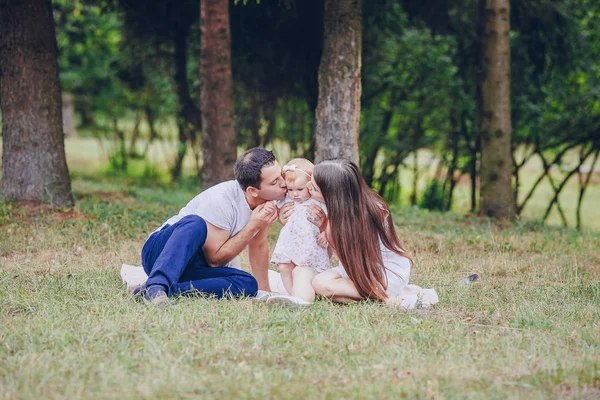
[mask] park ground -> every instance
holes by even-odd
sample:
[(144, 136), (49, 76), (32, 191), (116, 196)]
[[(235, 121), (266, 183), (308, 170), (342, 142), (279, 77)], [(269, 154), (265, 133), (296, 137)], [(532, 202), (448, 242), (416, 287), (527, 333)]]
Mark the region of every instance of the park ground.
[[(442, 214), (405, 207), (394, 207), (394, 219), (402, 240), (415, 259), (411, 283), (436, 288), (441, 302), (432, 310), (403, 311), (371, 302), (342, 306), (320, 299), (310, 309), (298, 310), (267, 306), (249, 299), (221, 300), (199, 297), (177, 299), (177, 306), (164, 309), (150, 308), (128, 295), (118, 273), (121, 263), (140, 264), (139, 253), (146, 236), (196, 194), (198, 188), (188, 180), (180, 184), (152, 184), (128, 177), (98, 173), (97, 156), (79, 146), (75, 151), (66, 144), (77, 206), (72, 209), (6, 204), (0, 206), (0, 398), (312, 398), (319, 399), (342, 398), (600, 398), (600, 235), (597, 229), (578, 230), (544, 225), (532, 219), (522, 219), (512, 226), (498, 226), (485, 219), (453, 213)], [(468, 287), (458, 282), (471, 273), (478, 273), (481, 279)], [(585, 221), (593, 220), (596, 205), (592, 201)], [(276, 241), (278, 228), (271, 228), (271, 245)]]

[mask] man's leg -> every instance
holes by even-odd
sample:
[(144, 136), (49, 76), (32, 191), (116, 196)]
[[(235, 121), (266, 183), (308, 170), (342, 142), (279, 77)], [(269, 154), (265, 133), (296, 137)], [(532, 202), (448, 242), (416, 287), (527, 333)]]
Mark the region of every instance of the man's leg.
[(206, 266), (194, 267), (191, 264), (182, 277), (181, 281), (172, 287), (171, 294), (194, 294), (203, 293), (216, 296), (218, 298), (230, 295), (233, 297), (250, 296), (255, 296), (258, 290), (258, 284), (255, 278), (250, 274), (246, 272), (235, 268), (227, 267), (210, 267)]
[(146, 291), (152, 293), (158, 288), (170, 295), (172, 287), (179, 281), (191, 260), (201, 253), (207, 234), (206, 222), (201, 218), (195, 215), (188, 215), (173, 225), (164, 227), (161, 231), (155, 233), (149, 238), (142, 251), (142, 260), (144, 268), (149, 277), (145, 285)]

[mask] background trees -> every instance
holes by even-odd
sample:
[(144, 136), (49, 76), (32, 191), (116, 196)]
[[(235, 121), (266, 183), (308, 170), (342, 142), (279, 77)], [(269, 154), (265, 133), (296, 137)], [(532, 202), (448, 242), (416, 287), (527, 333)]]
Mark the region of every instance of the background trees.
[[(381, 0), (371, 2), (331, 1), (326, 9), (321, 1), (265, 0), (228, 3), (231, 35), (232, 127), (237, 147), (264, 146), (277, 148), (281, 158), (302, 155), (313, 159), (340, 155), (358, 157), (367, 181), (388, 200), (444, 210), (465, 206), (488, 215), (513, 217), (509, 206), (486, 205), (485, 199), (499, 199), (499, 192), (507, 195), (502, 204), (514, 204), (514, 214), (521, 215), (544, 190), (551, 190), (538, 216), (544, 220), (554, 213), (563, 221), (582, 221), (581, 206), (568, 212), (563, 199), (566, 188), (576, 183), (580, 205), (594, 182), (590, 169), (598, 155), (599, 120), (600, 11), (595, 2), (584, 0), (510, 1), (509, 36), (510, 54), (510, 97), (486, 96), (487, 63), (485, 1)], [(112, 168), (127, 172), (139, 159), (150, 165), (149, 144), (156, 142), (169, 144), (168, 163), (149, 167), (170, 171), (170, 179), (228, 169), (209, 159), (223, 160), (224, 144), (202, 140), (211, 128), (203, 128), (202, 119), (225, 112), (205, 110), (200, 94), (202, 66), (200, 3), (192, 0), (97, 0), (77, 1), (55, 0), (53, 4), (57, 33), (62, 90), (73, 93), (81, 132), (94, 134), (108, 144)], [(500, 108), (484, 100), (501, 98), (505, 116), (510, 112), (512, 136), (501, 145), (481, 140), (483, 133), (497, 130), (484, 118)], [(486, 172), (487, 160), (503, 173), (503, 188), (491, 195), (484, 195), (490, 176), (500, 176), (499, 171)], [(347, 140), (349, 153), (325, 153), (326, 141), (343, 143), (342, 131), (355, 139)], [(352, 17), (362, 11), (362, 19), (350, 18), (343, 33), (329, 18), (344, 15), (345, 7), (353, 7)], [(360, 124), (351, 124), (360, 112)], [(496, 151), (497, 159), (485, 158)]]
[(2, 113), (3, 148), (1, 193), (7, 200), (40, 202), (45, 201), (61, 206), (72, 204), (71, 184), (65, 156), (62, 126), (61, 97), (58, 73), (56, 40), (50, 0), (31, 0), (20, 2), (1, 0), (0, 6), (0, 102)]
[(515, 218), (515, 210), (511, 174), (511, 142), (512, 132), (510, 90), (510, 4), (508, 0), (487, 0), (482, 6), (484, 30), (482, 37), (482, 75), (481, 89), (482, 97), (480, 125), (480, 134), (482, 146), (481, 155), (481, 197), (480, 212), (484, 215), (511, 220)]
[(200, 56), (201, 62), (200, 71), (203, 143), (202, 150), (204, 164), (202, 176), (203, 187), (209, 187), (229, 179), (233, 179), (233, 166), (237, 157), (236, 152), (236, 142), (233, 123), (232, 75), (231, 70), (231, 44), (229, 22), (229, 5), (227, 0), (202, 0), (201, 5), (201, 45)]
[(358, 163), (358, 138), (360, 118), (362, 35), (362, 1), (358, 0), (325, 0), (324, 29), (324, 43), (319, 70), (319, 99), (316, 111), (316, 148), (315, 161), (334, 158), (347, 158)]

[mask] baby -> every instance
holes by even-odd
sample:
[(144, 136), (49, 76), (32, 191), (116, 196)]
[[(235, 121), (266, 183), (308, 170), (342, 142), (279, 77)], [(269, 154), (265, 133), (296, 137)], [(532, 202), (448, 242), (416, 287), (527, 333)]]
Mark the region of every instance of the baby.
[(329, 268), (330, 264), (328, 248), (324, 233), (320, 233), (318, 228), (309, 219), (308, 209), (311, 204), (317, 204), (326, 213), (325, 205), (312, 197), (307, 186), (310, 184), (314, 164), (303, 158), (295, 158), (282, 168), (282, 173), (287, 185), (288, 193), (287, 198), (278, 205), (280, 208), (284, 204), (291, 201), (295, 202), (294, 211), (281, 231), (271, 259), (271, 263), (277, 264), (280, 272), (284, 287), (291, 296), (272, 296), (267, 300), (267, 304), (278, 303), (283, 303), (302, 306), (310, 305), (314, 300), (315, 296), (311, 283), (315, 275)]

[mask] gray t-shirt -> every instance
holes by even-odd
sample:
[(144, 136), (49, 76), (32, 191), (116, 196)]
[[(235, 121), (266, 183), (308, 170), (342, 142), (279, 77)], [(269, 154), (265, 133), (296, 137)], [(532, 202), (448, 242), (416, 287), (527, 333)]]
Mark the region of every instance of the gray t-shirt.
[(174, 216), (167, 220), (157, 231), (166, 225), (172, 225), (188, 215), (197, 215), (202, 218), (207, 222), (219, 228), (230, 232), (230, 237), (234, 236), (246, 226), (250, 219), (252, 211), (249, 206), (242, 190), (237, 181), (233, 180), (221, 183), (202, 192), (195, 197)]

